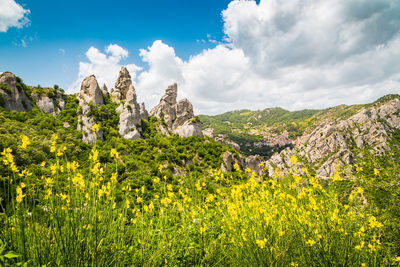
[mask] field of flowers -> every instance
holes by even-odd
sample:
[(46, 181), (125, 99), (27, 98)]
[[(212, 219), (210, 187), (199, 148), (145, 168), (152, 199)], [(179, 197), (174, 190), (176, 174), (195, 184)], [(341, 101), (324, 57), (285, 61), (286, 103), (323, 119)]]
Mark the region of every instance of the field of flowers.
[[(242, 170), (236, 165), (234, 174), (224, 174), (220, 170), (210, 169), (209, 174), (202, 177), (185, 177), (169, 178), (163, 175), (140, 187), (124, 186), (120, 183), (117, 167), (120, 157), (118, 150), (110, 149), (109, 156), (115, 163), (116, 171), (106, 176), (95, 145), (89, 156), (90, 167), (84, 172), (78, 162), (70, 162), (64, 152), (65, 147), (59, 143), (58, 135), (53, 135), (50, 151), (55, 155), (56, 161), (40, 164), (42, 175), (36, 177), (29, 169), (17, 166), (11, 148), (5, 148), (1, 153), (0, 159), (8, 171), (1, 198), (0, 221), (0, 264), (7, 266), (16, 264), (30, 266), (146, 266), (161, 265), (280, 266), (373, 266), (390, 265), (399, 266), (400, 258), (394, 249), (385, 231), (385, 222), (379, 220), (369, 207), (362, 186), (350, 187), (349, 194), (343, 195), (343, 185), (348, 184), (338, 172), (328, 181), (321, 182), (303, 169), (301, 175), (297, 172), (295, 156), (291, 160), (295, 165), (292, 174), (285, 176), (276, 173), (278, 178), (258, 177), (249, 170)], [(28, 136), (21, 136), (20, 149), (26, 149), (31, 145)], [(162, 175), (164, 166), (160, 165), (159, 170)], [(374, 169), (376, 175), (380, 170)]]

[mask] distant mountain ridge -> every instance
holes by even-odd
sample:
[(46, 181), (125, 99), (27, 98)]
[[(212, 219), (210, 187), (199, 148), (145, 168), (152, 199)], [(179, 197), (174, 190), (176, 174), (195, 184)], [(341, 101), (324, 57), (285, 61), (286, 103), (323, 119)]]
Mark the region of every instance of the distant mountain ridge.
[[(253, 111), (249, 110), (236, 110), (213, 116), (198, 115), (203, 124), (203, 128), (213, 128), (216, 135), (221, 134), (225, 134), (235, 142), (239, 144), (243, 153), (247, 155), (258, 154), (269, 157), (272, 153), (262, 153), (269, 149), (266, 147), (259, 149), (253, 145), (256, 142), (261, 141), (269, 137), (279, 136), (286, 132), (289, 138), (294, 141), (299, 137), (310, 132), (318, 126), (323, 120), (335, 120), (340, 119), (345, 120), (356, 114), (360, 110), (380, 103), (384, 103), (393, 99), (400, 99), (400, 95), (396, 94), (391, 94), (382, 97), (372, 103), (366, 104), (344, 105), (339, 105), (334, 107), (318, 110), (308, 109), (296, 111), (289, 111), (279, 107), (269, 108), (262, 110)], [(246, 146), (246, 142), (253, 144), (251, 147)]]

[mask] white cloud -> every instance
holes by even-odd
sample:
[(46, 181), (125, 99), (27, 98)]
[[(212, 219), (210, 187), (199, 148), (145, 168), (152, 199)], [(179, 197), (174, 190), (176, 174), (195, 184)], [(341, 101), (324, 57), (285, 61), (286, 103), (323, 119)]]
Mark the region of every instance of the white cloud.
[[(288, 109), (319, 108), (341, 104), (366, 103), (388, 93), (400, 93), (400, 66), (398, 62), (400, 55), (400, 1), (382, 0), (363, 1), (359, 0), (261, 0), (258, 5), (255, 1), (237, 0), (230, 3), (222, 13), (224, 23), (225, 43), (217, 43), (214, 48), (205, 50), (185, 61), (176, 56), (174, 49), (159, 40), (146, 49), (139, 50), (142, 61), (148, 65), (148, 69), (139, 73), (135, 81), (139, 99), (151, 107), (158, 102), (166, 87), (173, 82), (178, 82), (179, 93), (181, 97), (188, 97), (193, 104), (197, 113), (213, 114), (239, 108), (260, 109), (273, 106), (281, 106)], [(125, 49), (115, 47), (106, 50), (113, 55), (108, 57), (94, 48), (90, 48), (87, 55), (91, 63), (80, 63), (80, 72), (88, 74), (101, 62), (110, 62), (112, 57), (115, 65), (129, 54)], [(110, 75), (111, 68), (103, 75)], [(134, 73), (138, 71), (136, 66)]]
[[(90, 62), (79, 62), (79, 72), (76, 81), (72, 84), (68, 90), (71, 94), (79, 91), (81, 83), (84, 78), (93, 74), (95, 75), (97, 79), (100, 87), (105, 83), (109, 90), (113, 87), (118, 75), (120, 68), (121, 68), (120, 61), (128, 56), (128, 51), (119, 46), (115, 44), (111, 44), (105, 49), (106, 53), (103, 53), (94, 47), (90, 47), (86, 53), (86, 55)], [(126, 66), (130, 73), (134, 80), (137, 71), (142, 69), (134, 64), (128, 64)]]
[(29, 15), (30, 11), (30, 10), (24, 8), (13, 0), (1, 0), (0, 3), (0, 32), (7, 32), (7, 31), (10, 27), (14, 27), (21, 28), (28, 23), (29, 23), (29, 19), (27, 16)]
[(139, 54), (141, 57), (143, 62), (147, 63), (149, 67), (148, 70), (143, 72), (138, 75), (137, 83), (136, 87), (139, 101), (144, 101), (147, 107), (151, 107), (158, 103), (166, 87), (174, 82), (181, 84), (184, 80), (182, 71), (183, 65), (183, 61), (175, 55), (175, 50), (157, 39), (152, 45), (146, 49), (141, 49)]

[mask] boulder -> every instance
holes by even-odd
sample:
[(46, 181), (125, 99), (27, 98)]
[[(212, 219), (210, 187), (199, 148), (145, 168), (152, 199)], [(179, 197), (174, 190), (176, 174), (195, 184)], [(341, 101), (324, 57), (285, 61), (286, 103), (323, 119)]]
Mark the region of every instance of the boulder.
[(210, 128), (207, 128), (202, 131), (203, 136), (209, 137), (209, 138), (213, 139), (214, 137), (214, 129)]
[(201, 123), (196, 122), (193, 120), (187, 120), (181, 125), (177, 126), (173, 131), (174, 134), (176, 134), (181, 137), (198, 136), (202, 137)]

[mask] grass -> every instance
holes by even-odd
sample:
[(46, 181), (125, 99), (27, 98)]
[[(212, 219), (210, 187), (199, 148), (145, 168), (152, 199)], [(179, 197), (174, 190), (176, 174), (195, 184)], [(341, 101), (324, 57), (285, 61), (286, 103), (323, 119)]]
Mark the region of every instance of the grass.
[[(362, 266), (399, 265), (400, 257), (389, 253), (383, 225), (371, 212), (365, 202), (364, 190), (360, 187), (352, 187), (348, 196), (339, 194), (342, 183), (347, 183), (338, 174), (326, 185), (322, 186), (319, 181), (305, 170), (305, 175), (298, 174), (295, 167), (290, 175), (284, 177), (277, 174), (277, 179), (258, 177), (249, 170), (242, 170), (236, 165), (234, 174), (225, 174), (218, 170), (210, 169), (209, 174), (198, 177), (186, 176), (173, 179), (163, 175), (164, 167), (159, 165), (161, 175), (140, 188), (132, 188), (128, 185), (122, 186), (117, 173), (118, 152), (112, 148), (109, 155), (113, 160), (117, 170), (110, 176), (103, 173), (104, 167), (99, 161), (99, 153), (94, 146), (89, 156), (90, 170), (84, 173), (77, 162), (69, 162), (64, 152), (64, 146), (58, 143), (58, 137), (54, 134), (50, 150), (58, 159), (53, 163), (42, 162), (42, 176), (34, 176), (29, 169), (22, 169), (16, 166), (12, 150), (6, 148), (1, 154), (1, 161), (9, 168), (8, 181), (4, 183), (0, 229), (0, 261), (4, 265), (23, 264), (35, 266), (112, 266), (195, 265), (252, 266), (272, 265), (281, 266)], [(30, 144), (29, 137), (21, 136), (21, 148), (26, 149)]]

